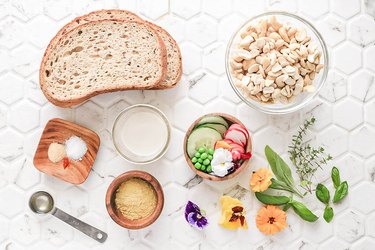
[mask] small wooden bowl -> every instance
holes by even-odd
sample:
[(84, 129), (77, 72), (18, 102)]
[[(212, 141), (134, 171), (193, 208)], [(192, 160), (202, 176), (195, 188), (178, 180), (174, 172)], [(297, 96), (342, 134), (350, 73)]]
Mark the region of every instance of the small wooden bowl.
[[(155, 222), (160, 215), (164, 205), (164, 196), (162, 188), (160, 184), (157, 179), (147, 172), (135, 170), (126, 172), (115, 178), (110, 185), (107, 190), (106, 197), (106, 207), (109, 214), (113, 221), (119, 225), (125, 228), (130, 229), (140, 229), (148, 226)], [(157, 196), (157, 202), (156, 207), (153, 213), (149, 216), (145, 218), (137, 220), (130, 220), (123, 216), (121, 212), (116, 208), (115, 200), (116, 192), (119, 186), (125, 181), (131, 178), (140, 178), (151, 184), (155, 191)]]
[[(34, 166), (40, 171), (48, 175), (56, 177), (64, 181), (74, 184), (81, 184), (86, 180), (90, 172), (96, 157), (100, 144), (100, 137), (93, 131), (80, 125), (58, 118), (49, 120), (44, 129), (33, 160)], [(80, 137), (87, 144), (87, 151), (80, 161), (71, 160), (68, 167), (64, 169), (63, 162), (54, 163), (49, 160), (48, 155), (48, 149), (51, 143), (55, 142), (58, 143), (63, 143), (73, 135)]]
[[(192, 125), (190, 126), (185, 135), (184, 142), (184, 155), (187, 162), (189, 166), (196, 174), (205, 179), (213, 181), (222, 181), (230, 179), (238, 175), (248, 164), (249, 160), (245, 160), (237, 170), (236, 170), (232, 173), (223, 177), (220, 177), (206, 173), (202, 171), (196, 169), (190, 159), (187, 153), (187, 140), (193, 129), (194, 129), (201, 119), (207, 116), (220, 116), (222, 117), (228, 122), (229, 126), (234, 123), (236, 123), (246, 127), (243, 123), (236, 118), (230, 115), (223, 113), (211, 113), (203, 116), (194, 121)], [(252, 145), (251, 136), (249, 136), (246, 147), (246, 154), (247, 152), (251, 153), (252, 151)]]

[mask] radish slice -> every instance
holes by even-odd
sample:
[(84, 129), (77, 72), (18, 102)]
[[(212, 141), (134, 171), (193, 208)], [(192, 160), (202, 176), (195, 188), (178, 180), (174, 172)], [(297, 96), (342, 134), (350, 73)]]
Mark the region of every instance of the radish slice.
[(237, 130), (243, 133), (244, 133), (244, 134), (246, 137), (247, 140), (249, 138), (248, 131), (245, 129), (241, 127), (235, 126), (234, 126), (229, 129), (227, 130), (229, 131), (233, 130)]
[(243, 129), (237, 128), (231, 127), (233, 128), (228, 129), (224, 135), (225, 139), (226, 138), (226, 134), (227, 134), (232, 131), (235, 130), (240, 132), (243, 133), (246, 139), (246, 142), (248, 138), (246, 133)]
[(241, 159), (241, 153), (237, 151), (231, 151), (232, 157), (232, 161), (237, 161)]
[(233, 142), (233, 143), (230, 144), (231, 148), (231, 150), (235, 150), (240, 152), (241, 153), (245, 153), (245, 150), (243, 146)]
[(232, 144), (234, 143), (233, 140), (225, 138), (224, 141), (231, 145)]
[(250, 135), (249, 134), (248, 130), (243, 126), (239, 124), (232, 124), (229, 128), (229, 129), (234, 128), (238, 129), (245, 133), (247, 138), (248, 139)]
[(226, 139), (231, 139), (232, 141), (241, 145), (244, 147), (246, 145), (247, 139), (245, 133), (239, 130), (235, 129), (230, 130), (228, 129), (225, 136)]
[(230, 152), (233, 148), (233, 150), (236, 150), (242, 153), (244, 153), (245, 150), (242, 144), (239, 144), (235, 142), (230, 139), (225, 139), (222, 141), (224, 141), (230, 145), (231, 147)]
[(232, 141), (234, 140), (228, 139), (224, 139), (224, 141), (232, 146), (242, 146), (242, 144)]
[(239, 148), (234, 148), (230, 149), (231, 152), (235, 151), (240, 153), (243, 154), (245, 153), (245, 150), (241, 147), (242, 148), (237, 147)]

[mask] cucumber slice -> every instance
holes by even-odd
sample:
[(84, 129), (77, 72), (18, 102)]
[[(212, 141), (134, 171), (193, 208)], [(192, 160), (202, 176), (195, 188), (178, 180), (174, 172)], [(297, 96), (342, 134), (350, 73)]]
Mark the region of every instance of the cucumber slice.
[(219, 116), (207, 116), (203, 118), (202, 118), (198, 124), (199, 125), (200, 125), (208, 123), (215, 123), (224, 125), (227, 129), (228, 128), (228, 124), (227, 122), (223, 117)]
[(228, 130), (227, 129), (224, 125), (217, 123), (204, 123), (206, 124), (199, 125), (198, 128), (202, 127), (206, 127), (214, 129), (221, 134), (222, 137), (224, 137), (224, 133)]
[(190, 135), (187, 141), (187, 152), (190, 158), (192, 158), (200, 147), (205, 147), (206, 149), (210, 149), (214, 148), (214, 145), (217, 141), (222, 139), (222, 137), (219, 132), (218, 132), (214, 129), (206, 127), (201, 127), (193, 130)]

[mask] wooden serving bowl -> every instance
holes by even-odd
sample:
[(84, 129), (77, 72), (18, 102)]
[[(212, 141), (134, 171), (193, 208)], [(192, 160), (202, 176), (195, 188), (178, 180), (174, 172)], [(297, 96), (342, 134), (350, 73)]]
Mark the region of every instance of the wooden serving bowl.
[[(107, 190), (106, 197), (106, 207), (109, 214), (113, 221), (119, 225), (125, 228), (130, 229), (140, 229), (148, 226), (155, 222), (160, 215), (164, 205), (164, 196), (162, 188), (160, 184), (157, 179), (150, 174), (143, 171), (134, 170), (126, 172), (115, 178), (109, 186)], [(119, 186), (125, 181), (132, 178), (138, 178), (142, 179), (151, 184), (155, 191), (157, 196), (157, 202), (156, 207), (153, 213), (149, 216), (145, 218), (137, 220), (130, 220), (123, 216), (121, 212), (116, 208), (115, 200), (116, 192)]]
[[(33, 161), (35, 167), (40, 171), (48, 175), (53, 176), (67, 182), (74, 184), (81, 184), (87, 179), (95, 160), (100, 144), (100, 138), (94, 131), (74, 123), (58, 118), (49, 120), (45, 127), (38, 145)], [(68, 167), (64, 169), (63, 162), (54, 163), (48, 159), (48, 149), (51, 143), (55, 142), (59, 143), (63, 143), (73, 135), (80, 137), (86, 143), (87, 151), (80, 161), (71, 160)]]
[[(194, 165), (189, 157), (187, 153), (187, 140), (192, 131), (197, 125), (201, 119), (207, 116), (220, 116), (222, 117), (228, 122), (229, 126), (234, 123), (240, 124), (246, 128), (246, 126), (240, 121), (236, 118), (230, 115), (223, 113), (211, 113), (203, 116), (194, 121), (192, 125), (190, 126), (185, 135), (184, 142), (184, 155), (187, 162), (189, 166), (196, 174), (205, 179), (213, 181), (222, 181), (230, 179), (236, 176), (248, 165), (249, 159), (245, 160), (237, 170), (236, 170), (232, 173), (223, 177), (212, 175), (196, 169)], [(249, 132), (249, 139), (248, 139), (245, 151), (251, 153), (252, 151), (252, 145), (251, 136)]]

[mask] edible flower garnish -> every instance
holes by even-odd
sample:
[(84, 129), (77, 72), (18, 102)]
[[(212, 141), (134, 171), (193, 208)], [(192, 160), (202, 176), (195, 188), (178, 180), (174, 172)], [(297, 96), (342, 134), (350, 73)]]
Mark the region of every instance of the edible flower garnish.
[(188, 223), (192, 226), (200, 230), (207, 226), (208, 222), (207, 218), (203, 215), (205, 215), (203, 211), (194, 203), (190, 201), (187, 202), (185, 209), (185, 218)]
[(228, 170), (232, 168), (233, 167), (232, 156), (231, 152), (227, 150), (222, 148), (219, 148), (215, 150), (212, 161), (211, 162), (212, 170), (214, 174), (220, 177), (223, 177), (228, 174)]
[(286, 220), (286, 213), (278, 207), (270, 205), (269, 205), (262, 207), (258, 212), (256, 219), (256, 225), (258, 229), (262, 232), (267, 235), (272, 234), (279, 232), (284, 229), (287, 225)]
[(216, 149), (221, 148), (230, 150), (232, 148), (230, 144), (227, 142), (223, 140), (220, 140), (216, 142), (214, 148)]
[(219, 224), (225, 228), (232, 230), (238, 229), (239, 228), (248, 229), (248, 226), (245, 217), (245, 210), (241, 202), (237, 199), (233, 198), (229, 196), (222, 196), (220, 200), (221, 201), (222, 209), (222, 214), (220, 219)]
[(272, 183), (271, 178), (272, 180), (272, 173), (269, 169), (265, 168), (259, 168), (255, 173), (254, 171), (250, 180), (250, 186), (252, 191), (257, 192), (261, 192), (267, 190), (267, 189)]

